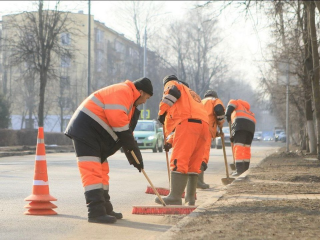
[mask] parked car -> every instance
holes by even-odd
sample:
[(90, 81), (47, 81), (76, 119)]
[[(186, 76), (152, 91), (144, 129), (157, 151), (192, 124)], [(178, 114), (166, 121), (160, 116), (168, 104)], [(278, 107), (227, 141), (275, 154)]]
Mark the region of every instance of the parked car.
[[(231, 146), (230, 136), (230, 132), (229, 127), (224, 127), (223, 126), (222, 131), (224, 134), (225, 146)], [(212, 140), (216, 143), (212, 144), (211, 145), (212, 148), (213, 146), (218, 149), (221, 149), (222, 147), (221, 137), (216, 137), (215, 140)], [(220, 131), (219, 129), (218, 131)]]
[(155, 120), (138, 120), (138, 122), (135, 129), (133, 133), (136, 140), (140, 149), (151, 149), (155, 154), (157, 151), (162, 152), (163, 152), (164, 139), (163, 138), (163, 130)]
[(276, 143), (279, 139), (279, 134), (282, 132), (284, 132), (284, 129), (277, 127), (275, 127), (274, 134), (274, 140)]
[(269, 135), (265, 136), (264, 136), (263, 140), (266, 141), (273, 141), (273, 136)]
[(253, 141), (261, 141), (262, 139), (262, 132), (255, 132), (254, 134)]
[(278, 136), (278, 140), (282, 142), (286, 142), (286, 133), (285, 132), (281, 132)]

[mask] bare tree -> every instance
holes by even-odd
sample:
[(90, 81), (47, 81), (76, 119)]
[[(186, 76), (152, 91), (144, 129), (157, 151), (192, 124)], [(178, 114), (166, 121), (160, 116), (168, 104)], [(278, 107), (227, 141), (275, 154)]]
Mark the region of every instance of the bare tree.
[(316, 117), (317, 123), (317, 146), (318, 160), (320, 160), (320, 123), (320, 97), (319, 76), (319, 62), (318, 43), (316, 30), (315, 17), (315, 3), (313, 2), (306, 2), (307, 6), (308, 26), (309, 34), (311, 41), (312, 54), (313, 64), (313, 71), (311, 72), (312, 80), (311, 84), (312, 86), (312, 91), (314, 103)]
[[(60, 38), (61, 34), (72, 32), (68, 23), (68, 12), (59, 12), (59, 2), (56, 3), (54, 10), (44, 10), (43, 1), (39, 1), (38, 3), (36, 12), (24, 12), (21, 14), (6, 16), (6, 20), (4, 23), (4, 28), (8, 32), (7, 39), (5, 39), (5, 45), (8, 51), (8, 55), (9, 61), (12, 66), (20, 66), (27, 68), (29, 73), (37, 76), (39, 83), (39, 95), (38, 118), (38, 126), (44, 126), (45, 101), (46, 89), (48, 81), (55, 79), (58, 77), (55, 67), (61, 58), (69, 62), (72, 57), (72, 51), (71, 49), (60, 44)], [(27, 64), (27, 66), (22, 65)]]
[(191, 9), (185, 19), (171, 24), (169, 34), (165, 38), (170, 37), (168, 43), (171, 45), (172, 49), (171, 55), (175, 56), (170, 58), (173, 63), (177, 59), (178, 59), (176, 75), (177, 73), (181, 80), (188, 82), (193, 90), (202, 96), (206, 90), (220, 84), (223, 75), (226, 71), (227, 64), (217, 50), (217, 46), (220, 42), (217, 24), (217, 19), (212, 19), (211, 14), (206, 13), (205, 9), (201, 8)]
[(138, 45), (139, 49), (140, 76), (144, 75), (143, 74), (143, 61), (144, 53), (143, 49), (144, 43), (144, 38), (150, 37), (160, 26), (159, 21), (164, 13), (162, 12), (163, 3), (158, 3), (150, 1), (129, 1), (125, 2), (118, 2), (119, 9), (116, 14), (121, 17), (121, 24), (127, 29), (130, 36), (134, 36), (134, 42)]

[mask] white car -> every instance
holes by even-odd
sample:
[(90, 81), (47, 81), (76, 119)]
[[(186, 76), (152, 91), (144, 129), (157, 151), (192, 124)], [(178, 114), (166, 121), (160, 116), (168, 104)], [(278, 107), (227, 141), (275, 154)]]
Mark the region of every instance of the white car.
[[(230, 132), (229, 127), (224, 127), (223, 126), (222, 131), (224, 134), (225, 146), (231, 146), (230, 136)], [(218, 149), (221, 149), (222, 147), (221, 137), (217, 137), (213, 140), (212, 141), (211, 148), (215, 148), (214, 147)], [(218, 131), (220, 131), (219, 128)]]

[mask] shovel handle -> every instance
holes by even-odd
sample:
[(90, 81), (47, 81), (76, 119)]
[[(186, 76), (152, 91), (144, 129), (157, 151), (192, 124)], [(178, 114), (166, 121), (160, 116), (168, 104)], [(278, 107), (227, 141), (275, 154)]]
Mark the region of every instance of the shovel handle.
[[(153, 190), (156, 194), (160, 200), (164, 207), (165, 205), (166, 207), (166, 203), (165, 203), (156, 189), (147, 175), (144, 170), (143, 168), (142, 171), (144, 175), (148, 181), (151, 186)], [(132, 149), (131, 153), (137, 164), (141, 164), (140, 163), (135, 154)]]
[[(231, 146), (233, 159), (233, 163), (235, 164), (234, 150), (233, 147), (233, 142), (231, 142)], [(229, 126), (230, 138), (232, 137), (231, 134), (231, 120), (229, 123)]]
[(224, 159), (226, 171), (226, 175), (228, 179), (229, 178), (229, 174), (228, 170), (227, 159), (226, 152), (225, 148), (224, 135), (222, 131), (222, 129), (223, 128), (219, 127), (220, 128), (221, 140), (223, 148)]

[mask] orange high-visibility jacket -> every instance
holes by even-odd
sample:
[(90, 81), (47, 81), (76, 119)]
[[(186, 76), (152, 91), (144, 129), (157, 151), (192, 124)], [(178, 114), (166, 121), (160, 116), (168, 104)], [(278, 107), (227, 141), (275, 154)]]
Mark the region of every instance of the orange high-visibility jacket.
[(232, 132), (233, 136), (235, 132), (239, 130), (245, 130), (250, 132), (254, 135), (256, 121), (255, 116), (250, 110), (250, 104), (244, 100), (238, 99), (237, 100), (231, 99), (228, 104), (227, 108), (226, 115), (231, 114)]
[[(162, 99), (159, 106), (159, 111), (158, 115), (162, 115), (167, 113), (165, 118), (164, 127), (165, 135), (168, 136), (175, 128), (181, 122), (186, 119), (198, 119), (202, 120), (207, 123), (209, 122), (208, 115), (206, 110), (201, 102), (201, 99), (194, 91), (183, 84), (177, 81), (172, 80), (172, 81), (167, 82), (164, 88), (163, 98)], [(177, 87), (181, 94), (181, 97), (178, 99), (173, 98), (175, 97), (170, 96), (169, 91), (173, 86)]]
[(203, 99), (202, 98), (202, 103), (204, 106), (208, 114), (209, 120), (209, 128), (211, 135), (212, 139), (216, 137), (217, 127), (221, 125), (219, 123), (223, 122), (225, 115), (225, 110), (224, 106), (222, 102), (219, 98), (215, 98), (210, 96)]
[[(75, 112), (70, 120), (65, 132), (68, 137), (73, 138), (86, 143), (90, 146), (96, 149), (99, 147), (92, 143), (95, 139), (100, 138), (102, 142), (100, 148), (106, 152), (110, 152), (110, 149), (114, 148), (114, 145), (119, 142), (119, 139), (115, 132), (121, 132), (129, 129), (130, 121), (136, 108), (133, 103), (141, 96), (139, 92), (131, 81), (127, 80), (124, 82), (109, 86), (96, 91), (84, 100)], [(112, 152), (117, 150), (122, 146), (119, 145), (118, 149), (113, 149)]]

